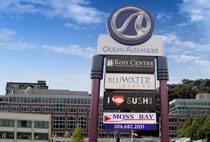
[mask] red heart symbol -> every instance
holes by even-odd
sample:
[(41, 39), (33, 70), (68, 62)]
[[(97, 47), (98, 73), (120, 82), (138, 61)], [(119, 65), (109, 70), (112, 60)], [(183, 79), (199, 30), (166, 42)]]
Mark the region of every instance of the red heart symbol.
[(112, 101), (118, 106), (123, 103), (125, 99), (124, 96), (120, 95), (119, 96), (115, 95), (112, 97)]

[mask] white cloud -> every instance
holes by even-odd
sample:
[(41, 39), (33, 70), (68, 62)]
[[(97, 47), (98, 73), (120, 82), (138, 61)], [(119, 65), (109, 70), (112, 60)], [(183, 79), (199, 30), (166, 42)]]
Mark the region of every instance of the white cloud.
[(12, 36), (16, 35), (16, 32), (10, 29), (5, 28), (1, 28), (0, 31), (0, 40), (7, 40), (11, 39)]
[(196, 60), (199, 60), (201, 58), (196, 56), (182, 55), (170, 55), (167, 57), (171, 58), (177, 62), (177, 63), (181, 63), (192, 62)]
[(63, 26), (65, 26), (72, 29), (78, 30), (82, 30), (87, 29), (86, 27), (74, 24), (68, 23), (67, 23)]
[(57, 53), (63, 54), (76, 55), (86, 57), (92, 57), (95, 53), (96, 55), (96, 51), (95, 48), (90, 47), (84, 48), (79, 47), (81, 46), (75, 45), (70, 45), (61, 47), (48, 45), (45, 45), (41, 47), (50, 51), (53, 51)]
[(197, 26), (199, 31), (197, 32), (201, 32), (210, 42), (210, 25), (209, 27), (210, 19), (210, 1), (208, 0), (183, 0), (183, 1), (180, 5), (180, 9), (181, 13), (185, 13), (189, 17), (190, 21), (195, 23)]
[(172, 53), (176, 53), (180, 52), (187, 53), (191, 53), (206, 52), (204, 53), (210, 52), (210, 44), (200, 44), (193, 41), (186, 41), (179, 39), (179, 37), (174, 33), (165, 33), (164, 35), (160, 35), (162, 36), (164, 45), (167, 48), (165, 48), (167, 52)]
[(4, 1), (0, 1), (0, 11), (9, 12), (13, 12), (17, 14), (32, 13), (37, 13), (50, 17), (55, 17), (57, 16), (72, 19), (79, 23), (83, 23), (87, 24), (94, 23), (98, 23), (102, 22), (107, 15), (106, 13), (100, 11), (95, 8), (90, 6), (90, 2), (86, 0), (2, 0)]
[(159, 20), (160, 20), (164, 21), (169, 20), (173, 17), (171, 13), (162, 12), (158, 13), (157, 18)]
[(16, 32), (9, 29), (3, 28), (0, 31), (0, 48), (5, 48), (11, 50), (22, 50), (33, 49), (37, 49), (45, 51), (51, 51), (55, 52), (59, 54), (64, 54), (75, 55), (85, 57), (92, 57), (95, 53), (96, 55), (96, 49), (92, 47), (86, 47), (84, 48), (78, 45), (67, 45), (63, 46), (45, 45), (38, 45), (30, 43), (28, 43), (20, 41), (16, 41), (10, 40), (16, 33)]

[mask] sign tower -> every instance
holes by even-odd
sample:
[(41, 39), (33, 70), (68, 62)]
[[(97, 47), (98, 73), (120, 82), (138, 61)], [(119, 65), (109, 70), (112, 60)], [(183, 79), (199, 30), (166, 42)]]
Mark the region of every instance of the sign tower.
[[(107, 22), (107, 28), (110, 35), (99, 35), (97, 54), (93, 58), (91, 73), (92, 85), (91, 117), (90, 122), (90, 131), (89, 142), (97, 142), (98, 126), (98, 111), (99, 103), (100, 81), (103, 77), (103, 73), (104, 59), (106, 59), (106, 66), (104, 78), (104, 97), (103, 108), (109, 110), (121, 110), (121, 113), (104, 113), (103, 124), (103, 129), (120, 130), (157, 130), (156, 121), (156, 112), (146, 113), (145, 110), (149, 110), (156, 111), (156, 99), (155, 94), (156, 90), (155, 67), (155, 61), (157, 58), (157, 78), (160, 82), (161, 115), (161, 142), (169, 142), (168, 111), (168, 103), (167, 88), (168, 74), (167, 59), (163, 55), (162, 37), (158, 36), (152, 36), (154, 29), (154, 24), (152, 16), (143, 8), (136, 6), (124, 6), (111, 13)], [(139, 112), (135, 113), (129, 112), (122, 112), (125, 110), (129, 111), (136, 110), (144, 110), (144, 112)]]

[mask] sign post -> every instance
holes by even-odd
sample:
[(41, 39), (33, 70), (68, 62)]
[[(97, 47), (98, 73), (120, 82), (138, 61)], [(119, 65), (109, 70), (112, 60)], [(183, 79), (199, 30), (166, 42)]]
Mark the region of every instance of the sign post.
[(158, 66), (157, 64), (158, 70), (157, 68), (158, 76), (158, 80), (160, 80), (160, 99), (161, 119), (161, 141), (164, 142), (169, 142), (169, 127), (168, 110), (168, 99), (167, 86), (167, 82), (169, 78), (168, 77), (168, 67), (167, 58), (165, 57), (158, 57)]
[(93, 58), (91, 72), (92, 85), (91, 96), (92, 94), (91, 100), (90, 123), (89, 140), (89, 142), (97, 142), (98, 130), (98, 124), (99, 108), (99, 104), (100, 86), (100, 81), (103, 77), (103, 67), (104, 61), (103, 56), (97, 55), (93, 56)]

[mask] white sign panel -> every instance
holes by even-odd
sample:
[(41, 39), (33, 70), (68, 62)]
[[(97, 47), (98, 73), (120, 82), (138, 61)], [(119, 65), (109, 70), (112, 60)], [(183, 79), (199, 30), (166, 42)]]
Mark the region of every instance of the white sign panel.
[(155, 90), (155, 75), (153, 74), (130, 74), (112, 73), (106, 73), (105, 76), (105, 84), (104, 88), (106, 89), (110, 89), (131, 90)]
[(104, 113), (103, 118), (103, 128), (105, 129), (109, 129), (132, 130), (155, 130), (156, 128), (156, 113)]
[(141, 44), (137, 45), (128, 45), (122, 44), (114, 40), (111, 36), (107, 35), (99, 35), (98, 41), (98, 45), (97, 54), (106, 55), (130, 55), (149, 56), (163, 56), (163, 52), (162, 37), (160, 36), (153, 36), (147, 41)]

